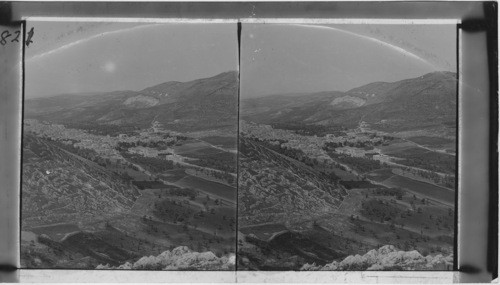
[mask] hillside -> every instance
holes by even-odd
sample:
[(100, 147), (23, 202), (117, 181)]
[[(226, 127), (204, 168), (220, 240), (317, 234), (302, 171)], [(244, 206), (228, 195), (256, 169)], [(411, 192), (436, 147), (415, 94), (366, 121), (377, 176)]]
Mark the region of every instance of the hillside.
[[(60, 125), (40, 124), (31, 120), (25, 122), (23, 152), (21, 261), (22, 268), (67, 268), (92, 269), (101, 264), (115, 266), (137, 260), (143, 256), (156, 255), (179, 246), (187, 246), (198, 251), (209, 251), (218, 256), (234, 252), (235, 226), (235, 188), (219, 182), (224, 178), (218, 170), (187, 164), (174, 163), (164, 158), (130, 153), (128, 149), (147, 149), (155, 154), (154, 147), (163, 148), (166, 144), (173, 145), (187, 155), (196, 156), (193, 150), (208, 155), (197, 163), (216, 167), (223, 163), (221, 159), (210, 161), (210, 154), (221, 158), (223, 151), (216, 149), (216, 154), (207, 152), (209, 145), (182, 137), (146, 132), (141, 136), (125, 136), (120, 143), (119, 137), (93, 135), (81, 130), (67, 129)], [(233, 158), (224, 156), (224, 162)], [(222, 140), (212, 139), (214, 143)], [(226, 168), (232, 166), (225, 162)], [(218, 264), (212, 264), (213, 270)]]
[(270, 145), (240, 135), (239, 182), (239, 217), (241, 226), (270, 222), (276, 223), (280, 222), (284, 223), (301, 220), (312, 214), (317, 215), (331, 211), (338, 207), (346, 194), (345, 190), (330, 177), (295, 159), (283, 154), (270, 149)]
[(456, 111), (456, 74), (449, 72), (434, 72), (415, 78), (391, 83), (383, 82), (372, 83), (344, 92), (325, 92), (308, 94), (278, 95), (248, 99), (242, 102), (243, 109), (241, 113), (243, 119), (260, 123), (273, 124), (293, 123), (294, 124), (355, 127), (362, 121), (374, 129), (391, 132), (423, 130), (429, 130), (434, 132), (446, 130), (450, 135), (454, 134)]
[(127, 211), (133, 204), (139, 195), (138, 190), (116, 174), (105, 169), (95, 163), (64, 150), (60, 143), (28, 134), (24, 134), (23, 147), (22, 214), (23, 228), (62, 223), (70, 221), (75, 225), (91, 221), (96, 222), (106, 217), (111, 217)]
[(237, 72), (232, 71), (219, 74), (213, 77), (186, 82), (168, 82), (147, 88), (140, 91), (120, 91), (96, 94), (88, 94), (80, 95), (76, 94), (62, 95), (25, 101), (25, 117), (62, 124), (93, 124), (142, 127), (148, 127), (155, 121), (173, 130), (199, 130), (232, 126), (236, 126), (238, 81)]

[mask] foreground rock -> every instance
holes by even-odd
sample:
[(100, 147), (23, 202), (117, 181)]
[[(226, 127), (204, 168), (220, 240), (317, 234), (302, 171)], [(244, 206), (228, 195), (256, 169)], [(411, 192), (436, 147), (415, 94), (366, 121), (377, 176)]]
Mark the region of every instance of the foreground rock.
[(233, 255), (218, 257), (213, 252), (194, 252), (184, 245), (173, 249), (172, 251), (166, 251), (157, 256), (142, 257), (137, 261), (133, 263), (128, 262), (116, 267), (107, 265), (98, 265), (95, 269), (122, 269), (157, 270), (234, 270), (235, 262), (235, 256)]
[(334, 261), (331, 263), (324, 266), (317, 266), (314, 264), (305, 264), (300, 270), (322, 270), (320, 271), (336, 270), (340, 271), (347, 270), (451, 270), (453, 263), (453, 255), (445, 256), (440, 255), (433, 256), (429, 255), (424, 257), (417, 250), (409, 251), (398, 251), (393, 245), (386, 245), (376, 250), (372, 250), (362, 256), (361, 255), (349, 256), (340, 262)]

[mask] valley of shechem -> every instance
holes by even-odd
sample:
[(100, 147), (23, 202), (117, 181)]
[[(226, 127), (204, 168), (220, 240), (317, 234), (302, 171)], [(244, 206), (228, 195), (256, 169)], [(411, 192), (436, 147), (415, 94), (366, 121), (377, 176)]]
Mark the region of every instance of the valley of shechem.
[[(398, 27), (278, 25), (244, 24), (239, 48), (236, 24), (172, 24), (158, 25), (80, 24), (63, 25), (54, 23), (37, 26), (58, 44), (34, 44), (27, 62), (28, 95), (24, 103), (21, 197), (21, 268), (42, 269), (201, 270), (321, 271), (359, 270), (452, 270), (454, 265), (457, 146), (457, 74), (438, 60), (442, 50), (410, 38), (405, 31), (409, 29), (416, 40), (433, 32), (427, 27)], [(385, 43), (394, 39), (385, 35), (403, 38), (400, 44), (412, 53)], [(421, 58), (418, 47), (429, 50), (429, 60)], [(124, 47), (121, 42), (136, 37), (138, 42)], [(149, 46), (138, 44), (147, 38)]]
[(456, 75), (448, 72), (437, 72), (393, 83), (373, 83), (348, 91), (266, 97), (242, 100), (239, 143), (238, 233), (238, 269), (259, 270), (452, 270), (453, 259), (455, 199), (456, 131)]
[(22, 265), (31, 268), (106, 268), (115, 267), (135, 269), (184, 270), (235, 270), (236, 189), (237, 72), (227, 72), (216, 76), (184, 83), (169, 82), (136, 92), (129, 91), (87, 95), (67, 95), (29, 100), (25, 104), (23, 151), (22, 210)]

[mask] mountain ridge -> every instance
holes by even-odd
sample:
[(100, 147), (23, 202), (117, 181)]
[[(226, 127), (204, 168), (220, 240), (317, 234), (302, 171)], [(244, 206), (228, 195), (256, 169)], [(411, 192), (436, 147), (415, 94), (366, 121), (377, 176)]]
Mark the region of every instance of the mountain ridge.
[(356, 127), (360, 121), (364, 121), (377, 129), (388, 131), (397, 131), (427, 128), (426, 123), (436, 127), (443, 127), (456, 118), (456, 74), (452, 72), (433, 72), (418, 77), (392, 82), (374, 82), (343, 92), (324, 92), (293, 96), (274, 95), (269, 97), (249, 98), (242, 101), (242, 119), (267, 124), (281, 124), (286, 123), (322, 125), (328, 126), (337, 125), (342, 125), (346, 127)]
[(170, 81), (137, 91), (117, 91), (98, 94), (81, 96), (69, 95), (60, 95), (53, 97), (29, 99), (25, 103), (25, 113), (27, 118), (31, 118), (58, 123), (68, 124), (95, 123), (110, 125), (132, 125), (140, 127), (149, 127), (155, 120), (164, 125), (168, 125), (170, 129), (200, 129), (224, 127), (236, 125), (232, 120), (236, 120), (237, 108), (238, 77), (236, 71), (228, 71), (209, 78), (204, 78), (186, 82), (178, 82)]

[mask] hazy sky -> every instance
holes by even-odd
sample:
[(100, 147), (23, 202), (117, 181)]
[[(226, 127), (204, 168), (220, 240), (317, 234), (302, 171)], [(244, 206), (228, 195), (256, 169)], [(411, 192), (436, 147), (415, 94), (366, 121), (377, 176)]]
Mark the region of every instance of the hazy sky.
[(238, 69), (237, 29), (235, 24), (176, 24), (166, 23), (162, 24), (112, 23), (28, 22), (28, 29), (34, 26), (35, 33), (32, 44), (26, 51), (26, 97), (29, 98), (69, 93), (93, 92), (123, 90), (137, 90), (168, 81), (187, 81), (216, 75), (222, 72)]
[(281, 93), (330, 91), (345, 91), (371, 82), (382, 81), (390, 82), (419, 76), (434, 71), (456, 71), (456, 25), (450, 25), (307, 25), (273, 24), (244, 24), (242, 29), (241, 74), (241, 94), (242, 98)]
[[(181, 24), (62, 22), (28, 22), (28, 28), (35, 27), (34, 43), (26, 49), (26, 97), (30, 98), (68, 93), (94, 92), (124, 90), (137, 90), (168, 81), (186, 81), (215, 75), (226, 71), (238, 69), (237, 24)], [(375, 81), (393, 81), (420, 76), (428, 72), (445, 70), (456, 71), (456, 25), (308, 25), (286, 24), (243, 24), (241, 48), (241, 97), (249, 97), (280, 93), (311, 92), (336, 90), (343, 91)]]

